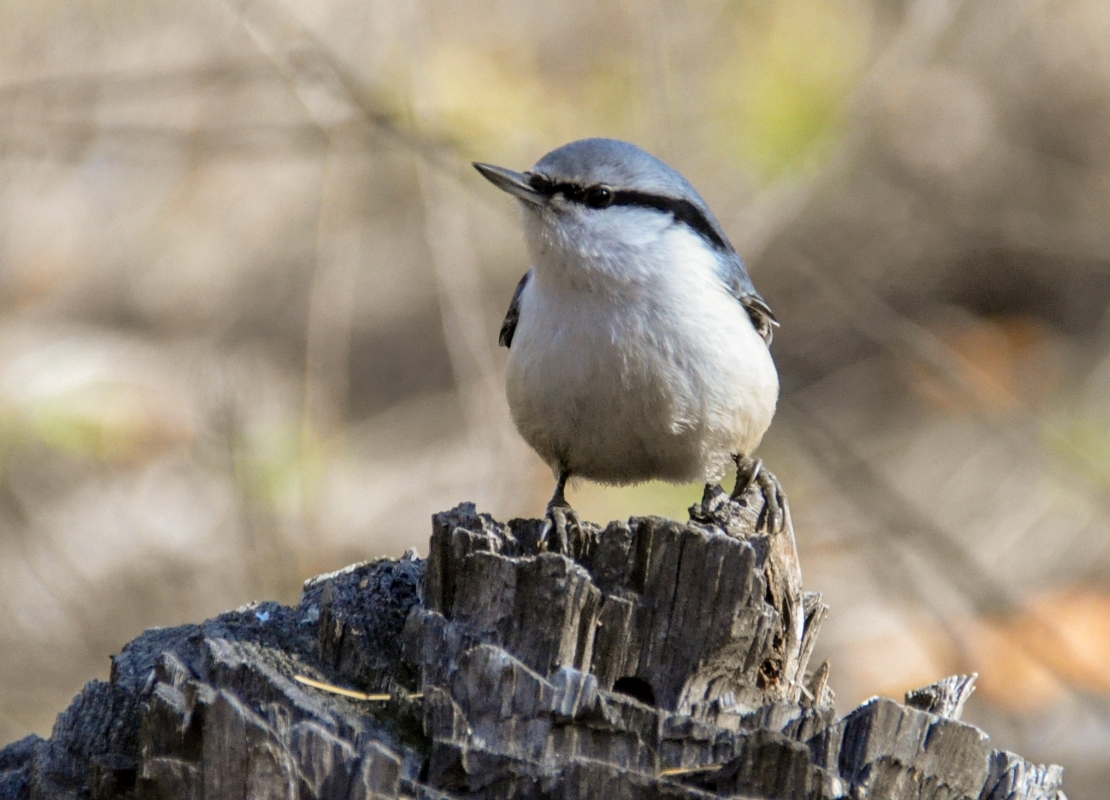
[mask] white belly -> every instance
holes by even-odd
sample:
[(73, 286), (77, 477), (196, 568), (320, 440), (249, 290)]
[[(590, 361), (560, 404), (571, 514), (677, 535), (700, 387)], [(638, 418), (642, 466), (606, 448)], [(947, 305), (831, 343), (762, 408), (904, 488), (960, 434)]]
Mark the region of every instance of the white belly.
[(771, 423), (778, 395), (778, 379), (770, 354), (742, 306), (710, 271), (672, 269), (616, 291), (587, 291), (534, 273), (521, 298), (520, 319), (510, 350), (507, 373), (507, 395), (514, 422), (525, 440), (555, 469), (568, 468), (572, 474), (608, 483), (629, 483), (652, 479), (717, 482), (724, 475), (734, 455), (750, 455)]

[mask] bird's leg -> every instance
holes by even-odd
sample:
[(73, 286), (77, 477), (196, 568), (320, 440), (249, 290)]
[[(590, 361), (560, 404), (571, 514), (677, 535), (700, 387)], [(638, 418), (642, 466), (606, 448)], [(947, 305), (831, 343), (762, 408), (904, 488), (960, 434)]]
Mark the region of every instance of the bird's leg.
[(757, 530), (764, 529), (772, 533), (777, 533), (783, 529), (788, 512), (788, 504), (786, 496), (777, 478), (764, 468), (761, 460), (737, 456), (737, 479), (731, 498), (735, 500), (740, 498), (754, 485), (758, 485), (764, 500), (764, 507), (757, 521)]
[(573, 532), (577, 536), (581, 536), (581, 525), (577, 514), (565, 499), (565, 486), (571, 474), (567, 469), (560, 469), (558, 481), (553, 495), (547, 506), (544, 522), (539, 541), (540, 551), (547, 550), (558, 553), (570, 555), (570, 536)]

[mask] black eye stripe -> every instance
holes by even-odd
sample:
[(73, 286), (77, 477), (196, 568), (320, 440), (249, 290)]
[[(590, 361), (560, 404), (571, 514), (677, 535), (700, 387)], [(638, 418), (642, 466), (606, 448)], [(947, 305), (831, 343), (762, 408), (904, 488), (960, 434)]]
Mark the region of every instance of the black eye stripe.
[[(670, 197), (632, 190), (613, 190), (611, 206), (635, 206), (655, 209), (672, 215), (676, 221), (686, 224), (703, 238), (717, 250), (726, 252), (732, 249), (725, 239), (720, 235), (702, 211), (691, 202)], [(585, 205), (587, 194), (592, 187), (586, 187), (570, 182), (555, 182), (543, 175), (531, 174), (529, 182), (533, 189), (547, 196), (552, 196), (560, 193), (569, 201)]]
[(612, 205), (637, 206), (651, 208), (672, 214), (675, 220), (687, 225), (700, 235), (716, 249), (722, 251), (730, 251), (731, 247), (710, 222), (700, 209), (691, 202), (660, 195), (628, 190), (615, 191)]

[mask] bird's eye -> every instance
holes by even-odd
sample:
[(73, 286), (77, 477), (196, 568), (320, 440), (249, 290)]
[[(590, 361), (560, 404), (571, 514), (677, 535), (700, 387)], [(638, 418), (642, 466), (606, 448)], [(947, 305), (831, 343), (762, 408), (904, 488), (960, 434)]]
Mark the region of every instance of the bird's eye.
[(588, 206), (599, 209), (608, 207), (613, 201), (613, 192), (608, 186), (593, 186), (587, 191), (585, 199)]

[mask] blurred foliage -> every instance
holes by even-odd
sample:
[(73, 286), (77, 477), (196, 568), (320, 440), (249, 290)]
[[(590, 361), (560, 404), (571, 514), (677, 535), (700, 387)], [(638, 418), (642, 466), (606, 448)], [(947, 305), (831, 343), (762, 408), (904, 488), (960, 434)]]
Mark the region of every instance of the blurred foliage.
[(1093, 469), (1103, 484), (1110, 489), (1110, 420), (1084, 411), (1073, 414), (1064, 414), (1054, 415), (1057, 421), (1045, 437), (1048, 446), (1069, 455), (1075, 454)]
[(569, 85), (544, 72), (531, 53), (469, 48), (451, 43), (437, 48), (419, 69), (421, 90), (416, 100), (420, 121), (436, 134), (456, 140), (467, 153), (518, 153), (537, 148), (539, 142), (576, 139), (576, 132), (591, 128), (617, 135), (632, 128), (631, 120), (643, 112), (643, 78), (635, 64), (618, 53), (602, 51), (578, 67), (582, 74), (577, 82)]
[(706, 81), (715, 140), (723, 157), (769, 181), (801, 169), (816, 169), (831, 152), (844, 130), (844, 109), (867, 64), (871, 46), (873, 11), (869, 4), (852, 0), (788, 0), (776, 3), (738, 3), (728, 8), (720, 21), (722, 58), (713, 61), (713, 71)]
[(678, 519), (685, 518), (690, 507), (701, 499), (704, 486), (700, 484), (675, 485), (656, 481), (622, 487), (605, 487), (585, 482), (571, 485), (568, 498), (583, 518), (597, 520), (626, 519), (631, 516), (642, 516), (655, 515)]
[(326, 452), (324, 446), (311, 432), (289, 427), (284, 429), (244, 432), (233, 444), (235, 475), (250, 501), (284, 516), (294, 518), (305, 510), (312, 509), (318, 500)]
[[(414, 100), (422, 127), (459, 143), (467, 153), (524, 153), (590, 134), (653, 140), (680, 149), (680, 136), (693, 145), (710, 144), (715, 155), (763, 183), (800, 170), (813, 170), (828, 158), (843, 132), (844, 110), (866, 67), (873, 36), (873, 11), (868, 3), (855, 0), (787, 0), (775, 3), (688, 2), (677, 8), (649, 2), (627, 5), (605, 25), (616, 35), (603, 47), (580, 52), (570, 68), (557, 69), (534, 48), (450, 40), (435, 46), (417, 66)], [(688, 18), (679, 30), (711, 20), (706, 41), (692, 53), (671, 56), (668, 30), (649, 30), (647, 44), (628, 35), (655, 17), (664, 25), (682, 16)], [(678, 117), (660, 127), (649, 122), (660, 99), (674, 104)], [(669, 69), (679, 57), (688, 72)], [(645, 69), (648, 57), (664, 61)], [(668, 124), (674, 128), (673, 141), (666, 141)]]

